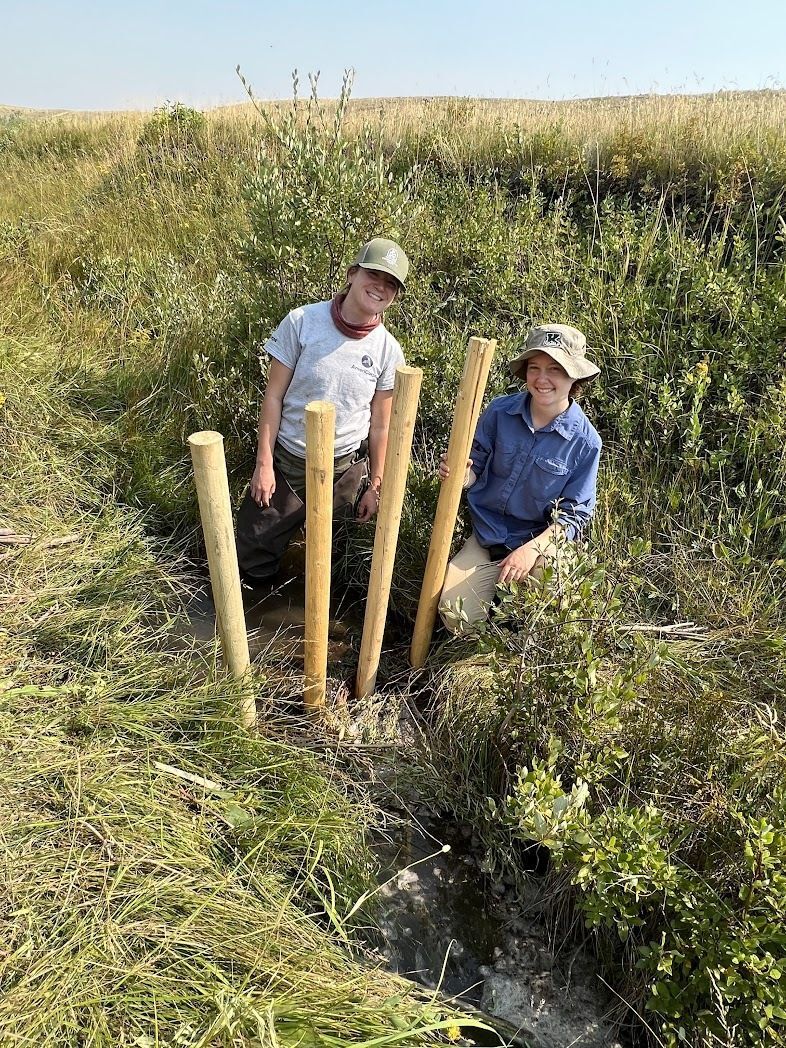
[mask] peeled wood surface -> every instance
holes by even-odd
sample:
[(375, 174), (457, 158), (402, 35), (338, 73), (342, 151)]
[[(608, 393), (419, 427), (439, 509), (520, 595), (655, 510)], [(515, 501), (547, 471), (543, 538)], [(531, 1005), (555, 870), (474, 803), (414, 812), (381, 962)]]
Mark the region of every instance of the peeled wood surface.
[(397, 368), (380, 504), (378, 514), (357, 677), (357, 692), (360, 697), (372, 694), (375, 688), (386, 619), (413, 437), (423, 373), (421, 369), (404, 366)]
[[(250, 661), (242, 599), (222, 435), (212, 431), (202, 431), (191, 435), (188, 440), (191, 451), (196, 486), (207, 555), (218, 628), (226, 664), (234, 677), (242, 678), (248, 669)], [(253, 695), (249, 694), (242, 700), (241, 713), (245, 726), (254, 725), (256, 717)]]
[(313, 401), (305, 407), (306, 451), (306, 571), (305, 588), (304, 701), (307, 712), (315, 715), (324, 707), (326, 691), (332, 536), (334, 442), (335, 438), (335, 406), (326, 401)]
[(439, 597), (444, 580), (466, 469), (466, 463), (477, 423), (497, 340), (474, 337), (470, 339), (457, 399), (447, 455), (450, 476), (441, 485), (410, 651), (410, 663), (417, 669), (425, 663), (436, 617)]

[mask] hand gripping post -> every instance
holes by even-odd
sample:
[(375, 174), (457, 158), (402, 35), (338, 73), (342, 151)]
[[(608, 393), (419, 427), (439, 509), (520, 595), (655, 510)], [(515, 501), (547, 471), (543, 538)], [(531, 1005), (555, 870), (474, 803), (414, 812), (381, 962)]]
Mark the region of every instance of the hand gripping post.
[(426, 659), (437, 612), (439, 596), (443, 585), (466, 469), (466, 464), (480, 409), (497, 340), (474, 337), (470, 340), (456, 403), (447, 456), (450, 475), (441, 485), (410, 651), (410, 663), (415, 668), (422, 667)]

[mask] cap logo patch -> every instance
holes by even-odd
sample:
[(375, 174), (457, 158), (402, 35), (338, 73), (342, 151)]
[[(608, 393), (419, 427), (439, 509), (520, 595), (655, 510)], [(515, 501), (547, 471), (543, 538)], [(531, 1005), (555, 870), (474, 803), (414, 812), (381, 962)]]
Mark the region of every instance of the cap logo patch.
[(545, 333), (544, 345), (549, 346), (561, 346), (561, 334), (558, 332), (550, 331)]
[(396, 266), (399, 261), (399, 252), (394, 248), (390, 248), (382, 258), (391, 265)]

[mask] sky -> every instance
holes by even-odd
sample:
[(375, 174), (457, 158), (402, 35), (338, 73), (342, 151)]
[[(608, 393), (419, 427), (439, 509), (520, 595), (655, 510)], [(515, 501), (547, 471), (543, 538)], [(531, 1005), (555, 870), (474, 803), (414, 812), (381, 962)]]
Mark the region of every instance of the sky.
[(339, 4), (281, 0), (100, 0), (0, 0), (0, 105), (81, 110), (150, 109), (167, 101), (207, 108), (246, 100), (236, 69), (238, 65), (259, 99), (291, 98), (293, 69), (299, 72), (303, 94), (309, 73), (320, 72), (319, 93), (324, 99), (338, 94), (344, 69), (355, 69), (353, 97), (458, 95), (470, 97), (562, 99), (597, 96), (786, 87), (786, 0), (652, 0), (643, 4), (632, 0), (487, 0), (483, 3), (464, 0), (340, 0)]

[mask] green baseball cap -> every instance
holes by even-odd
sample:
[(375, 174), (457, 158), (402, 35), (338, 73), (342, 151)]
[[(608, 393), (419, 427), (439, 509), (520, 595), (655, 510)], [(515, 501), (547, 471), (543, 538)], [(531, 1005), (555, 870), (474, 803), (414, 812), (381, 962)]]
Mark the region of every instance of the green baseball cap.
[(365, 244), (360, 250), (352, 265), (383, 272), (392, 275), (404, 288), (409, 269), (409, 263), (406, 255), (402, 248), (395, 242), (386, 238), (376, 237)]

